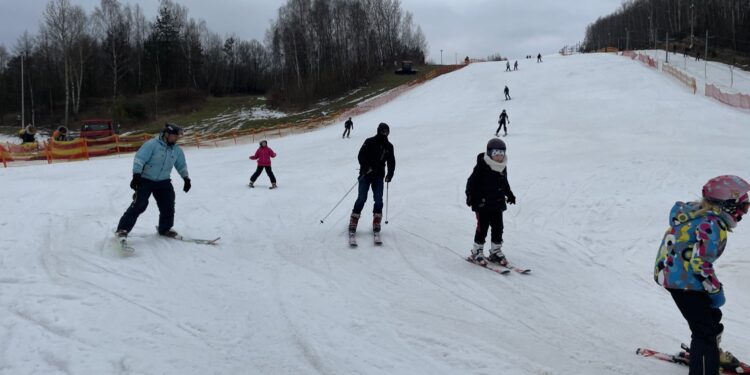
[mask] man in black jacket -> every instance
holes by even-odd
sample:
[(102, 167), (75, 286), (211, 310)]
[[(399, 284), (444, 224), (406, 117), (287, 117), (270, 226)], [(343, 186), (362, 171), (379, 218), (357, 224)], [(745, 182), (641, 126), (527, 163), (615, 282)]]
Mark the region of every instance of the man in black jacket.
[(516, 199), (509, 185), (507, 174), (506, 144), (501, 140), (493, 137), (488, 143), (486, 153), (480, 153), (477, 157), (477, 163), (468, 179), (466, 189), (466, 202), (476, 214), (477, 224), (473, 247), (471, 251), (471, 258), (476, 262), (485, 263), (483, 251), (485, 241), (489, 228), (492, 227), (491, 243), (489, 260), (504, 265), (508, 263), (501, 250), (503, 239), (503, 211), (507, 209), (506, 203), (515, 205)]
[[(373, 193), (374, 202), (373, 232), (380, 233), (382, 216), (384, 180), (386, 184), (392, 180), (395, 166), (394, 146), (388, 141), (389, 127), (386, 123), (380, 123), (377, 129), (377, 135), (366, 140), (359, 151), (358, 158), (360, 166), (358, 198), (355, 203), (350, 219), (349, 230), (350, 234), (355, 233), (360, 215), (367, 199), (368, 191), (371, 187)], [(388, 169), (386, 174), (386, 163)]]

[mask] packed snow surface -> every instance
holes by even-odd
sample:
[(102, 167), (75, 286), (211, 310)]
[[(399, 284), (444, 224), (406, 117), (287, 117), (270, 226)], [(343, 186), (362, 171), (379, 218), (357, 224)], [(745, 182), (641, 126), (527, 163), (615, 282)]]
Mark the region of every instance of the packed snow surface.
[[(669, 76), (620, 56), (593, 54), (545, 58), (544, 64), (520, 59), (520, 71), (506, 73), (504, 63), (477, 63), (417, 87), (384, 106), (356, 118), (352, 139), (341, 139), (343, 123), (314, 132), (270, 140), (279, 189), (270, 191), (264, 174), (253, 189), (247, 188), (255, 145), (208, 149), (185, 149), (194, 188), (186, 195), (175, 172), (176, 231), (195, 238), (223, 237), (217, 246), (194, 245), (159, 237), (153, 232), (159, 213), (153, 200), (131, 234), (134, 256), (122, 257), (111, 234), (131, 200), (132, 156), (87, 161), (0, 169), (0, 374), (631, 374), (685, 374), (686, 368), (634, 355), (639, 346), (674, 352), (689, 339), (689, 329), (668, 294), (652, 280), (653, 262), (674, 201), (698, 199), (703, 182), (719, 174), (737, 174), (750, 179), (750, 120), (747, 114), (686, 90)], [(505, 212), (504, 251), (511, 261), (532, 269), (531, 275), (498, 275), (466, 262), (475, 226), (474, 214), (465, 205), (464, 187), (477, 157), (494, 134), (501, 109), (507, 109), (511, 121), (507, 138), (509, 180), (518, 201)], [(320, 221), (357, 180), (357, 150), (381, 121), (389, 124), (398, 164), (388, 191), (388, 219), (381, 248), (371, 244), (371, 199), (360, 222), (358, 249), (347, 247), (346, 227), (356, 191), (321, 225)], [(750, 358), (750, 276), (750, 228), (743, 221), (730, 236), (726, 251), (715, 267), (726, 288), (724, 347), (742, 359)], [(511, 89), (512, 101), (502, 101), (505, 84)]]

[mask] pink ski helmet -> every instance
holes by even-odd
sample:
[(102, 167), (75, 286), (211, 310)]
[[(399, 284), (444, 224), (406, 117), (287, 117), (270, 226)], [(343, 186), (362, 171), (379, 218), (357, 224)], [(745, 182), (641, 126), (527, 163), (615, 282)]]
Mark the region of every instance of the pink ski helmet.
[(750, 184), (742, 178), (732, 175), (723, 175), (710, 179), (703, 187), (702, 192), (703, 198), (710, 202), (718, 205), (727, 213), (737, 221), (740, 221), (743, 215), (747, 213), (750, 206), (750, 200), (748, 196), (750, 189)]

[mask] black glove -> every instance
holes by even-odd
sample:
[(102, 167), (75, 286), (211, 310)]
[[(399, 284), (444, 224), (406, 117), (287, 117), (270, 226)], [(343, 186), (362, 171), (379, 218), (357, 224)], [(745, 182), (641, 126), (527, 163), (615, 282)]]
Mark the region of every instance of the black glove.
[(141, 183), (141, 174), (137, 173), (135, 175), (134, 173), (131, 181), (130, 184), (131, 189), (136, 190), (140, 187)]
[(385, 182), (388, 183), (390, 183), (392, 179), (392, 176), (386, 176), (385, 178)]
[(467, 206), (471, 207), (472, 205), (471, 196), (467, 194), (466, 197), (466, 202)]
[(191, 182), (190, 178), (186, 178), (188, 177), (184, 178), (183, 177), (184, 183), (183, 191), (186, 193), (191, 189)]
[(516, 197), (514, 195), (510, 195), (506, 197), (508, 204), (512, 204), (515, 205), (516, 203)]

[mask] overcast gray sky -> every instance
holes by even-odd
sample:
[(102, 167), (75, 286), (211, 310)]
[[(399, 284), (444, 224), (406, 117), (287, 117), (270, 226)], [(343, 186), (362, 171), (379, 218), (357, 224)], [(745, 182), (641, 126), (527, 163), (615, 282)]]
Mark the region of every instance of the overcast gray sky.
[[(474, 58), (483, 58), (496, 52), (514, 59), (540, 52), (544, 54), (555, 53), (564, 45), (577, 43), (583, 39), (586, 26), (598, 17), (611, 13), (619, 7), (621, 0), (580, 0), (572, 1), (550, 0), (401, 0), (403, 9), (413, 12), (415, 23), (421, 26), (429, 43), (429, 57), (435, 62), (440, 62), (440, 50), (443, 49), (443, 59), (445, 63), (453, 62), (457, 53), (459, 60), (468, 55)], [(243, 39), (262, 39), (271, 19), (275, 19), (277, 10), (286, 0), (175, 0), (187, 7), (191, 17), (205, 19), (210, 29), (223, 35), (233, 32)], [(25, 30), (36, 34), (47, 0), (0, 0), (0, 42), (10, 49), (14, 46), (17, 38)], [(149, 20), (155, 16), (159, 0), (121, 0), (122, 3), (140, 4)], [(75, 4), (81, 5), (90, 13), (100, 0), (71, 0)]]

